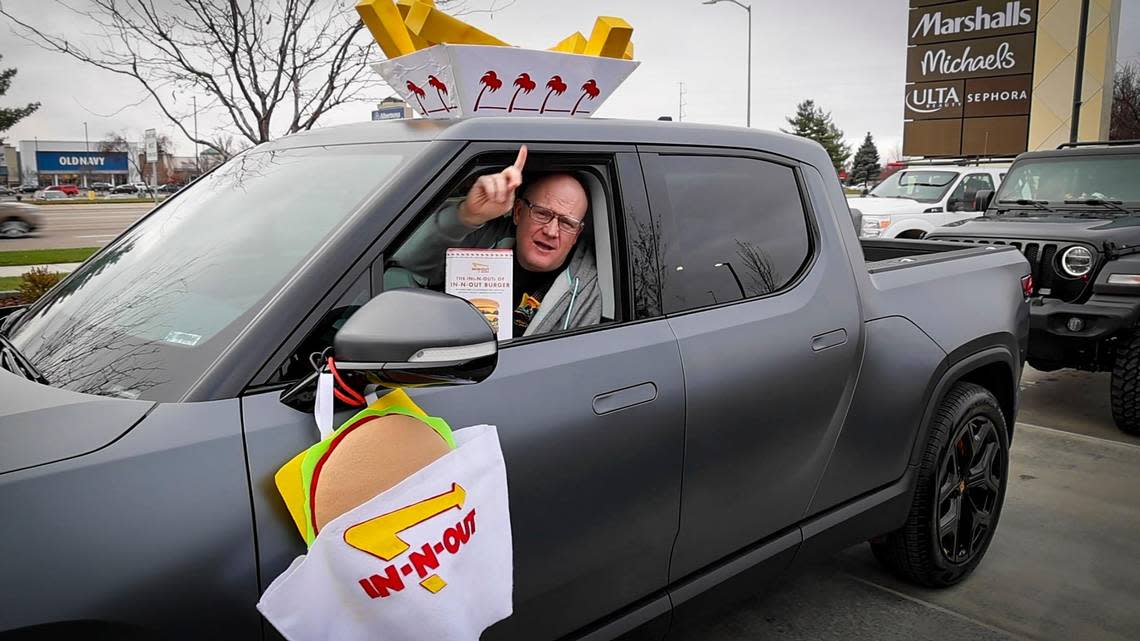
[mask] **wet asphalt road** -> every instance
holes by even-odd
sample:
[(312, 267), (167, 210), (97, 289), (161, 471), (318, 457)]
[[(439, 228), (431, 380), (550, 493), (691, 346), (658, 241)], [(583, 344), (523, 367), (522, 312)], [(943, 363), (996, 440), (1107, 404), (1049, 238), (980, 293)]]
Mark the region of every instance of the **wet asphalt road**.
[(1108, 404), (1108, 375), (1065, 371), (1050, 373), (1027, 370), (1022, 382), (1023, 404), (1013, 443), (1007, 497), (995, 539), (977, 572), (956, 587), (940, 591), (917, 588), (894, 578), (879, 567), (865, 543), (788, 576), (762, 594), (690, 623), (671, 638), (684, 641), (803, 640), (1034, 640), (1051, 641), (1090, 640), (1134, 641), (1140, 639), (1140, 439), (1122, 434), (1113, 426)]

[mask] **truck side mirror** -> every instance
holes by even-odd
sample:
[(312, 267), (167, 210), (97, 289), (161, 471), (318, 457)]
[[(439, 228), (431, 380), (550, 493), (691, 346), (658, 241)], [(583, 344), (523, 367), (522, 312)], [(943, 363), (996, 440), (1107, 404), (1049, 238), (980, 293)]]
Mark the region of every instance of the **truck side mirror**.
[(349, 318), (334, 337), (334, 351), (338, 371), (364, 371), (369, 379), (385, 384), (418, 386), (480, 383), (492, 373), (497, 363), (497, 342), (494, 332), (482, 313), (464, 299), (428, 290), (410, 288), (385, 291), (370, 301)]
[[(479, 383), (491, 375), (497, 364), (497, 342), (495, 334), (482, 313), (464, 299), (428, 290), (407, 288), (384, 291), (354, 313), (334, 335), (333, 348), (337, 371), (360, 373), (368, 382), (396, 386), (435, 386)], [(311, 407), (316, 378), (315, 373), (281, 394), (281, 402), (299, 409)]]
[(853, 224), (855, 228), (857, 237), (861, 235), (862, 231), (862, 223), (863, 215), (861, 211), (853, 208), (849, 208)]
[(980, 190), (975, 194), (973, 210), (983, 212), (987, 210), (994, 196), (994, 190)]

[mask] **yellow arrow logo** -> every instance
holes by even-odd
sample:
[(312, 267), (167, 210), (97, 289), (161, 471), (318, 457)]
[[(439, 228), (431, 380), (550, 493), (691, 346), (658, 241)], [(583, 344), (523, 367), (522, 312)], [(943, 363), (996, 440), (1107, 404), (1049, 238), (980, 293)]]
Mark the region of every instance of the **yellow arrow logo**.
[(344, 535), (344, 541), (351, 546), (386, 561), (390, 561), (409, 549), (410, 545), (398, 536), (401, 532), (452, 509), (461, 509), (464, 503), (466, 492), (459, 484), (453, 482), (451, 491), (424, 500), (371, 519), (348, 528)]

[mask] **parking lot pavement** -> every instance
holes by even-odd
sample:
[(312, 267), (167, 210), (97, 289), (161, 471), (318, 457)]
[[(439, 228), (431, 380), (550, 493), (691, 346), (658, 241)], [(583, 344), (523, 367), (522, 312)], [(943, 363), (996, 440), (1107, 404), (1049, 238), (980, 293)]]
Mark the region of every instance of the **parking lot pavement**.
[(1026, 367), (1021, 382), (1022, 395), (1019, 421), (1031, 424), (1140, 445), (1140, 437), (1125, 434), (1116, 428), (1112, 421), (1109, 395), (1111, 375), (1107, 373), (1090, 374), (1073, 370), (1060, 370), (1052, 372), (1043, 372)]
[(1019, 423), (1014, 437), (1007, 497), (995, 539), (977, 572), (956, 587), (940, 591), (918, 588), (894, 578), (879, 567), (866, 544), (855, 546), (826, 561), (796, 572), (760, 596), (685, 627), (674, 639), (711, 641), (828, 639), (929, 640), (999, 639), (1135, 641), (1140, 638), (1140, 444), (1116, 431), (1107, 412), (1107, 375), (1028, 372), (1021, 416), (1043, 427)]

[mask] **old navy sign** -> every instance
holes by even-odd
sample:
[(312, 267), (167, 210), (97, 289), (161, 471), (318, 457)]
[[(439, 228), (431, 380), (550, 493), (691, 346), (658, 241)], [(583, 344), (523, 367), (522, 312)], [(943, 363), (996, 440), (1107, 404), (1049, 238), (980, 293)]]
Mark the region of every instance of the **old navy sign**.
[(42, 172), (82, 173), (87, 172), (128, 172), (128, 155), (124, 152), (92, 152), (82, 151), (70, 152), (48, 151), (37, 151), (36, 156), (37, 171)]
[(982, 38), (1035, 32), (1037, 19), (1037, 0), (973, 0), (910, 10), (908, 44), (912, 45)]

